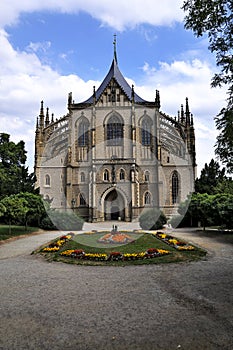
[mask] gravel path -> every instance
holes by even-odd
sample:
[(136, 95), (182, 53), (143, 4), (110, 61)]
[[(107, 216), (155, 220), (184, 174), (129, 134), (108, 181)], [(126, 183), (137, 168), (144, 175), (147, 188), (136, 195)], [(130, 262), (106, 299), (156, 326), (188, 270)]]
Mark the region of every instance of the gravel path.
[(73, 349), (77, 350), (110, 349), (122, 350), (135, 349), (169, 350), (176, 349), (199, 350), (233, 350), (233, 273), (233, 235), (216, 235), (211, 238), (207, 235), (180, 231), (172, 234), (206, 248), (209, 253), (203, 261), (175, 264), (116, 267), (106, 266), (102, 267), (80, 266), (58, 263), (49, 263), (39, 256), (30, 255), (32, 250), (61, 234), (57, 232), (47, 232), (0, 245), (0, 350), (7, 350), (64, 350)]

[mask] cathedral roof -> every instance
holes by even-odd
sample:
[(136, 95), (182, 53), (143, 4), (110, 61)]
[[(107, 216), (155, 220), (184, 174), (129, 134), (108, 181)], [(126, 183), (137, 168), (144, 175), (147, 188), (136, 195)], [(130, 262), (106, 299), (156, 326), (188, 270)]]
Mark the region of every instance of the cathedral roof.
[[(98, 89), (97, 89), (96, 94), (96, 98), (97, 102), (98, 100), (112, 79), (114, 78), (119, 85), (127, 96), (129, 100), (131, 100), (132, 90), (130, 86), (127, 82), (119, 69), (117, 61), (116, 54), (114, 54), (114, 57), (110, 68), (109, 71)], [(147, 102), (135, 93), (134, 94), (134, 101), (137, 103), (143, 103)], [(88, 103), (93, 103), (93, 96), (92, 95), (91, 97), (82, 103), (90, 104)]]

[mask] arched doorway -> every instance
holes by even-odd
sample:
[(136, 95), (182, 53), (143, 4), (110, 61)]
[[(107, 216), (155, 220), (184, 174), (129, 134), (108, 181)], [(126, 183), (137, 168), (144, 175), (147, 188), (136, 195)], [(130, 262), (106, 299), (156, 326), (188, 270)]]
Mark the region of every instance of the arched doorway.
[(119, 220), (119, 219), (123, 221), (125, 220), (125, 202), (123, 196), (116, 189), (112, 189), (106, 196), (104, 200), (104, 218), (106, 221), (113, 220)]

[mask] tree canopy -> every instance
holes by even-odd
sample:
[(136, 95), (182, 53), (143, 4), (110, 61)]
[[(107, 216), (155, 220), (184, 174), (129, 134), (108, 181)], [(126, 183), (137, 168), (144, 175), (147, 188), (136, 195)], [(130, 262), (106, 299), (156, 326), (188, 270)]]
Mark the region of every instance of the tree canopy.
[(216, 147), (215, 151), (221, 161), (226, 165), (228, 172), (233, 171), (233, 93), (233, 0), (185, 0), (182, 8), (186, 12), (185, 21), (185, 28), (193, 30), (195, 36), (199, 37), (205, 34), (207, 35), (209, 42), (209, 50), (216, 54), (216, 63), (220, 71), (213, 76), (211, 85), (214, 87), (226, 85), (228, 88), (228, 93), (227, 106), (221, 110), (219, 114), (215, 118), (216, 122), (216, 126), (220, 133), (217, 139)]
[(209, 166), (206, 162), (205, 165), (201, 172), (200, 178), (197, 178), (195, 182), (195, 192), (202, 193), (212, 194), (216, 193), (219, 184), (223, 182), (223, 181), (228, 179), (225, 174), (225, 168), (221, 168), (218, 162), (214, 161), (214, 159), (212, 159), (209, 164)]
[(25, 165), (27, 157), (26, 158), (25, 142), (21, 141), (17, 143), (10, 141), (10, 135), (5, 133), (0, 133), (0, 198), (3, 198), (5, 196), (18, 193), (22, 191), (34, 192), (34, 186), (35, 178), (34, 174), (29, 174), (28, 169)]

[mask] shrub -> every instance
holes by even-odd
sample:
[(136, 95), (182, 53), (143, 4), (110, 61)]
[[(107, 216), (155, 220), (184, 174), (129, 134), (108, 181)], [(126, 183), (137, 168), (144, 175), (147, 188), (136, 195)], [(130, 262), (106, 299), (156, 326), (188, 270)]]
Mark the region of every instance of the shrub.
[(56, 229), (56, 228), (60, 230), (71, 230), (75, 231), (82, 230), (83, 224), (84, 223), (83, 219), (78, 216), (72, 212), (73, 213), (71, 213), (64, 211), (53, 210), (49, 210), (47, 214), (49, 215), (41, 221), (41, 223), (40, 227), (44, 229)]
[(163, 228), (163, 225), (166, 224), (167, 220), (166, 216), (164, 214), (161, 210), (155, 208), (151, 209), (143, 210), (139, 218), (139, 222), (142, 229), (147, 230), (155, 230)]

